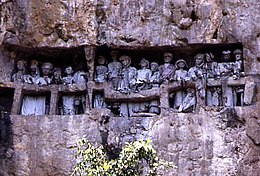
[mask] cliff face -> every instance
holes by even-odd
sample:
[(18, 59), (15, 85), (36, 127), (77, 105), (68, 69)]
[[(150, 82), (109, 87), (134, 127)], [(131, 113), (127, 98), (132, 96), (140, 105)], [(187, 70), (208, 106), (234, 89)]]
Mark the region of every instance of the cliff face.
[(260, 40), (259, 27), (259, 2), (255, 0), (226, 0), (222, 1), (204, 0), (195, 1), (189, 0), (182, 1), (178, 0), (171, 1), (166, 0), (158, 2), (156, 1), (120, 1), (116, 0), (110, 1), (90, 1), (80, 0), (75, 2), (69, 1), (45, 1), (37, 0), (13, 1), (5, 0), (1, 2), (1, 26), (0, 41), (6, 43), (14, 44), (19, 46), (36, 47), (69, 47), (87, 45), (131, 46), (181, 46), (194, 43), (227, 43), (242, 42), (245, 49), (246, 65), (249, 73), (258, 73), (259, 60), (259, 45)]
[[(0, 175), (69, 175), (74, 161), (73, 157), (75, 150), (74, 145), (79, 138), (86, 137), (90, 140), (97, 143), (106, 143), (116, 146), (121, 146), (124, 142), (139, 139), (152, 139), (160, 157), (176, 163), (178, 169), (162, 175), (259, 175), (260, 155), (260, 118), (259, 114), (260, 52), (260, 2), (256, 0), (166, 0), (162, 1), (148, 0), (79, 0), (75, 1), (53, 0), (1, 0), (0, 8), (0, 88), (14, 88), (14, 99), (11, 118), (12, 122), (12, 132), (7, 130), (10, 126), (2, 116), (0, 120), (1, 136), (0, 155), (2, 159), (0, 163)], [(95, 48), (104, 45), (117, 49), (124, 48), (132, 50), (150, 48), (189, 48), (195, 44), (200, 47), (210, 44), (228, 44), (237, 43), (243, 47), (244, 67), (246, 87), (244, 92), (248, 98), (254, 99), (250, 105), (241, 107), (227, 108), (211, 108), (207, 106), (201, 106), (193, 113), (176, 113), (166, 107), (158, 117), (146, 118), (120, 118), (92, 110), (86, 114), (78, 116), (60, 116), (52, 114), (47, 116), (19, 116), (20, 105), (25, 87), (11, 84), (10, 79), (13, 72), (14, 64), (17, 59), (39, 56), (48, 56), (49, 61), (57, 56), (64, 62), (72, 62), (63, 58), (83, 54), (92, 78), (94, 70)], [(58, 99), (58, 90), (50, 86), (52, 104)], [(91, 94), (102, 89), (90, 81), (89, 88)], [(169, 92), (160, 91), (165, 97), (160, 100), (162, 108), (166, 104), (164, 100), (168, 99)], [(104, 124), (101, 117), (110, 116), (108, 123)], [(6, 101), (5, 95), (9, 90), (0, 94), (0, 98)], [(34, 88), (38, 90), (45, 91), (49, 88)], [(8, 136), (5, 132), (12, 133), (12, 137)], [(12, 138), (11, 142), (2, 138)], [(59, 59), (56, 64), (62, 64)], [(68, 53), (59, 54), (65, 51)]]
[(175, 170), (170, 170), (166, 172), (162, 172), (162, 175), (217, 175), (250, 175), (255, 176), (259, 175), (259, 115), (259, 104), (245, 108), (236, 108), (237, 114), (233, 114), (227, 111), (221, 113), (202, 109), (195, 114), (174, 114), (170, 113), (164, 116), (152, 118), (125, 118), (111, 117), (107, 124), (103, 124), (102, 118), (94, 119), (92, 117), (99, 117), (103, 114), (95, 113), (89, 115), (75, 116), (48, 116), (30, 117), (12, 116), (14, 135), (14, 150), (13, 163), (14, 167), (4, 168), (3, 175), (13, 173), (17, 175), (69, 175), (75, 160), (74, 156), (76, 151), (75, 145), (78, 139), (83, 136), (95, 143), (108, 143), (112, 148), (116, 148), (129, 141), (141, 139), (151, 139), (158, 153), (159, 157), (175, 163), (179, 167)]
[(1, 38), (2, 41), (22, 46), (37, 47), (67, 47), (91, 44), (95, 46), (96, 40), (96, 33), (95, 10), (94, 2), (90, 1), (49, 1), (35, 0), (29, 1), (5, 1), (1, 3), (1, 25), (3, 28)]

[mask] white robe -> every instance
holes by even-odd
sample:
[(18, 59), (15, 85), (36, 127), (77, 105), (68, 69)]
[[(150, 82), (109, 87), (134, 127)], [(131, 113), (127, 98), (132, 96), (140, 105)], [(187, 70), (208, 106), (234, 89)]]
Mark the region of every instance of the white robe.
[(46, 114), (46, 97), (44, 96), (24, 96), (21, 111), (21, 115), (42, 115)]

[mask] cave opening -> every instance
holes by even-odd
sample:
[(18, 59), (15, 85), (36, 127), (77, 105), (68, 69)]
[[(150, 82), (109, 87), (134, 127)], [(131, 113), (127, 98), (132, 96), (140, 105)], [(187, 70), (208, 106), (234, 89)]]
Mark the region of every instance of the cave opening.
[[(101, 46), (97, 48), (96, 55), (96, 59), (95, 65), (97, 65), (97, 61), (98, 57), (102, 55), (107, 59), (107, 63), (113, 62), (110, 53), (111, 51), (116, 50), (119, 52), (119, 57), (123, 55), (127, 55), (131, 57), (132, 61), (131, 65), (137, 68), (140, 68), (139, 64), (141, 59), (145, 58), (151, 62), (156, 62), (160, 65), (164, 63), (163, 59), (163, 55), (165, 52), (169, 52), (173, 54), (173, 58), (172, 63), (174, 63), (180, 59), (184, 59), (187, 63), (188, 67), (194, 66), (195, 64), (194, 56), (201, 52), (202, 54), (209, 53), (213, 53), (215, 62), (222, 62), (221, 58), (222, 52), (228, 50), (232, 52), (237, 49), (243, 50), (242, 43), (233, 43), (225, 44), (191, 44), (190, 45), (181, 47), (177, 46), (174, 47), (170, 46), (147, 47), (115, 47)], [(232, 54), (230, 62), (235, 62), (235, 58)]]
[[(66, 75), (65, 74), (64, 72), (66, 68), (66, 67), (71, 66), (74, 72), (76, 72), (80, 70), (82, 70), (86, 72), (88, 71), (84, 49), (84, 47), (66, 48), (46, 48), (48, 47), (40, 48), (27, 48), (14, 46), (9, 48), (9, 52), (14, 52), (16, 56), (15, 58), (15, 62), (16, 62), (21, 59), (23, 59), (28, 62), (27, 63), (27, 69), (26, 67), (27, 72), (28, 72), (31, 61), (34, 60), (38, 61), (39, 65), (39, 68), (41, 68), (41, 65), (46, 62), (49, 62), (53, 64), (53, 68), (57, 67), (61, 69), (62, 71), (62, 76)], [(13, 73), (14, 71), (15, 73), (15, 67), (14, 69)]]
[(14, 89), (12, 88), (2, 88), (1, 86), (0, 91), (0, 161), (8, 156), (7, 152), (8, 148), (12, 148), (13, 146), (13, 134), (12, 123), (10, 117), (11, 112), (12, 108), (14, 93)]
[(11, 113), (12, 106), (13, 102), (14, 90), (13, 88), (0, 88), (0, 108), (1, 112), (3, 111), (9, 114)]
[(77, 115), (84, 114), (86, 110), (86, 93), (83, 91), (79, 91), (77, 92), (59, 92), (58, 107), (57, 105), (56, 114), (59, 115)]

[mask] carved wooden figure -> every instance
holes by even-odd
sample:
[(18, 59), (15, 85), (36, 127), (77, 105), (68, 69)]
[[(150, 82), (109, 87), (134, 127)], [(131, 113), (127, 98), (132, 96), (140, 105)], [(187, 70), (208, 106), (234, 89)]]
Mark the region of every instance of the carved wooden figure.
[[(181, 59), (177, 61), (176, 62), (175, 64), (176, 70), (173, 76), (173, 80), (178, 81), (185, 81), (183, 80), (187, 77), (188, 73), (185, 69), (186, 67), (187, 69), (187, 65), (185, 60)], [(174, 99), (174, 105), (173, 105), (175, 109), (178, 109), (180, 105), (181, 105), (183, 101), (186, 96), (186, 91), (184, 90), (178, 90), (173, 94), (175, 94)]]
[(232, 76), (233, 68), (234, 63), (232, 62), (231, 61), (231, 57), (230, 53), (232, 53), (228, 50), (222, 52), (222, 62), (218, 64), (219, 66), (220, 75), (222, 90), (222, 97), (223, 105), (227, 107), (233, 107), (234, 105), (233, 96), (232, 92), (233, 92), (231, 87), (229, 85), (228, 87), (228, 82), (227, 82), (229, 77)]
[(137, 71), (135, 67), (130, 66), (131, 64), (131, 58), (128, 56), (124, 56), (126, 55), (122, 56), (121, 56), (119, 60), (122, 62), (123, 70), (122, 68), (121, 75), (122, 77), (120, 82), (119, 91), (122, 93), (126, 93), (135, 92), (136, 90), (136, 81)]
[(97, 64), (94, 77), (94, 81), (97, 83), (101, 83), (106, 82), (107, 78), (107, 74), (108, 70), (107, 66), (105, 66), (106, 62), (106, 58), (103, 56), (99, 56), (98, 61), (98, 66)]
[(238, 79), (242, 76), (240, 75), (243, 75), (242, 70), (243, 69), (242, 52), (240, 49), (238, 49), (233, 52), (233, 53), (235, 57), (236, 62), (235, 60), (233, 71), (234, 69), (233, 77), (234, 79)]
[(38, 63), (38, 61), (34, 60), (31, 61), (30, 70), (30, 74), (24, 76), (24, 81), (29, 84), (37, 84), (37, 82), (36, 82), (40, 77), (40, 73)]
[(64, 84), (73, 84), (74, 83), (73, 70), (71, 66), (67, 66), (69, 67), (66, 67), (65, 72), (66, 76), (62, 78), (63, 85)]
[(51, 75), (53, 67), (52, 63), (48, 62), (44, 62), (46, 63), (43, 63), (41, 69), (42, 67), (42, 77), (40, 77), (36, 80), (36, 84), (41, 85), (47, 85), (51, 84), (52, 80)]
[(188, 88), (187, 90), (187, 94), (182, 103), (179, 107), (178, 112), (193, 112), (195, 110), (196, 102), (196, 97), (195, 90), (191, 88)]
[(195, 66), (190, 68), (188, 72), (187, 80), (191, 80), (196, 82), (196, 88), (198, 92), (200, 99), (204, 100), (206, 95), (206, 72), (204, 68), (205, 61), (204, 59), (204, 55), (199, 53), (194, 57), (195, 59)]
[(154, 62), (153, 61), (150, 65), (152, 73), (150, 80), (150, 87), (153, 88), (159, 88), (160, 86), (161, 81), (160, 78), (159, 66), (158, 63)]
[(173, 73), (174, 75), (175, 69), (174, 65), (170, 63), (172, 61), (173, 57), (172, 53), (170, 53), (166, 52), (165, 54), (164, 52), (164, 64), (159, 67), (159, 69), (161, 76), (161, 80), (165, 83), (169, 82), (170, 78), (172, 78)]
[(211, 53), (206, 53), (205, 55), (204, 53), (206, 64), (205, 62), (204, 68), (206, 72), (206, 78), (216, 78), (218, 75), (219, 70), (218, 69), (218, 63), (214, 61), (214, 55)]
[(53, 76), (52, 83), (54, 84), (58, 84), (56, 85), (62, 84), (62, 75), (61, 68), (57, 67), (56, 66), (53, 70)]
[(216, 107), (220, 106), (222, 101), (221, 98), (221, 87), (208, 87), (207, 89), (206, 102), (207, 106), (211, 106)]
[(98, 93), (94, 95), (93, 107), (96, 109), (99, 109), (106, 108), (106, 105), (105, 100), (103, 95), (99, 93)]
[(139, 65), (142, 66), (140, 67), (142, 68), (137, 71), (137, 80), (136, 82), (138, 91), (143, 90), (145, 90), (149, 88), (150, 79), (151, 79), (152, 72), (149, 68), (149, 62), (148, 60), (143, 58), (143, 60), (142, 58)]
[(18, 60), (16, 64), (16, 66), (17, 72), (12, 75), (12, 81), (15, 82), (24, 82), (24, 76), (26, 72), (26, 70), (27, 62), (24, 60)]
[[(62, 98), (62, 105), (63, 115), (75, 115), (74, 100), (75, 102), (75, 95), (63, 95)], [(68, 66), (65, 70), (65, 72), (66, 76), (62, 78), (63, 84), (68, 84), (66, 85), (72, 84), (74, 83), (73, 74), (73, 70), (71, 66)]]
[(110, 53), (113, 60), (112, 62), (108, 64), (108, 81), (112, 83), (114, 89), (117, 90), (118, 90), (120, 78), (120, 74), (122, 69), (122, 65), (121, 63), (117, 61), (118, 57), (118, 52), (116, 51), (111, 51), (111, 53)]

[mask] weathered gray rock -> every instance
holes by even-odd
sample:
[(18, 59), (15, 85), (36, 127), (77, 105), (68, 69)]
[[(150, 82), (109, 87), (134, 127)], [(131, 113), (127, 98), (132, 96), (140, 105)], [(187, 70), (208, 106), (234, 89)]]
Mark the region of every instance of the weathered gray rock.
[(245, 94), (246, 96), (244, 97), (244, 101), (246, 105), (248, 105), (253, 104), (251, 103), (255, 100), (256, 92), (256, 85), (255, 81), (251, 78), (252, 79), (248, 78), (246, 81), (245, 88)]
[(38, 116), (28, 116), (22, 119), (18, 116), (12, 116), (14, 135), (14, 146), (15, 154), (14, 158), (16, 167), (15, 175), (44, 175), (48, 174), (61, 175), (69, 175), (72, 168), (72, 163), (74, 163), (74, 158), (76, 150), (76, 142), (83, 137), (95, 143), (101, 143), (101, 136), (98, 127), (98, 122), (89, 119), (83, 116), (54, 116), (50, 117)]
[(247, 134), (252, 140), (255, 145), (260, 145), (260, 126), (258, 122), (259, 121), (259, 117), (257, 118), (251, 118), (247, 120), (248, 126), (246, 132), (247, 130)]

